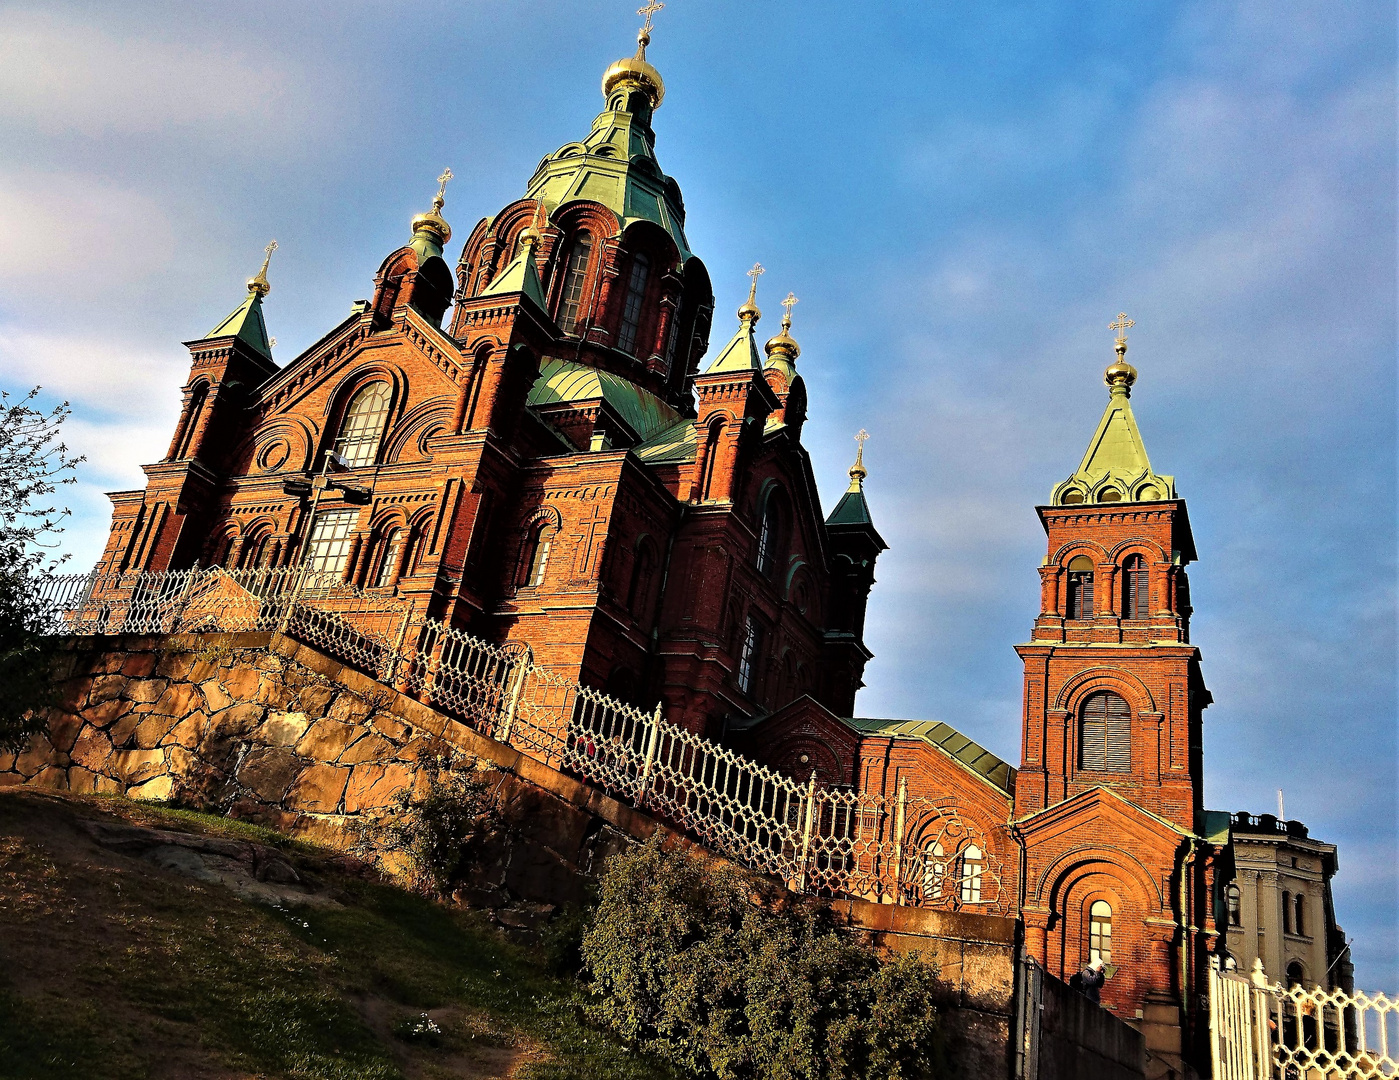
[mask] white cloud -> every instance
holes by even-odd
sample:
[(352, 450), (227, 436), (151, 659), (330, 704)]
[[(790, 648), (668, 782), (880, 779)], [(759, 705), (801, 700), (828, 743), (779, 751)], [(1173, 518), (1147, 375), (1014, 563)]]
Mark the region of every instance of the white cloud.
[[(196, 137), (218, 153), (266, 153), (268, 140), (282, 141), (300, 131), (310, 119), (307, 98), (308, 83), (294, 59), (276, 55), (255, 60), (231, 48), (106, 29), (95, 22), (90, 11), (80, 18), (62, 13), (10, 9), (5, 15), (5, 29), (0, 38), (0, 124), (50, 135), (80, 136), (147, 135)], [(334, 101), (336, 95), (326, 92), (323, 100)]]
[[(187, 374), (188, 356), (178, 344), (156, 350), (105, 336), (34, 331), (0, 324), (0, 378), (8, 389), (21, 389), (30, 385), (43, 385), (47, 395), (81, 404), (86, 416), (102, 416), (117, 424), (158, 415), (162, 406), (177, 400)], [(93, 421), (91, 428), (94, 437), (105, 428), (105, 421)]]

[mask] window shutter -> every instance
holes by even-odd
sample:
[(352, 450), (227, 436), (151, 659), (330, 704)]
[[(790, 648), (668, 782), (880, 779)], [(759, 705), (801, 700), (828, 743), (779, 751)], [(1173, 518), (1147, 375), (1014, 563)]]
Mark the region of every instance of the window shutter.
[(1110, 692), (1101, 692), (1090, 695), (1081, 710), (1079, 767), (1083, 769), (1097, 771), (1128, 772), (1131, 766), (1130, 739), (1130, 709), (1126, 701), (1118, 695)]
[(1104, 694), (1107, 700), (1105, 768), (1109, 771), (1128, 772), (1131, 768), (1130, 737), (1130, 711), (1125, 700), (1116, 695)]
[(1106, 727), (1106, 713), (1103, 695), (1095, 694), (1086, 702), (1082, 713), (1080, 767), (1091, 770), (1101, 770), (1105, 768), (1106, 747), (1105, 743)]

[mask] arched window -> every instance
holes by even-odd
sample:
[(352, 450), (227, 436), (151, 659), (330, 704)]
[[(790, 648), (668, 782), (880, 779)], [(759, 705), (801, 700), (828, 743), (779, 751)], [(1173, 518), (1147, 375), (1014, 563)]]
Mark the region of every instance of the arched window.
[(1305, 894), (1299, 893), (1293, 897), (1294, 907), (1293, 932), (1297, 935), (1306, 936), (1305, 923)]
[(982, 899), (982, 879), (984, 868), (984, 855), (977, 845), (967, 845), (962, 854), (961, 897), (962, 903), (980, 903)]
[(1064, 493), (1061, 499), (1062, 505), (1075, 505), (1084, 503), (1084, 496), (1083, 492), (1077, 489), (1071, 489)]
[(1083, 705), (1081, 712), (1079, 768), (1086, 770), (1116, 772), (1129, 772), (1131, 767), (1130, 738), (1131, 714), (1127, 702), (1117, 694), (1107, 691), (1100, 691), (1089, 696)]
[(1286, 970), (1286, 978), (1288, 987), (1302, 987), (1305, 983), (1305, 974), (1302, 964), (1296, 960), (1287, 965)]
[(1291, 894), (1284, 890), (1281, 894), (1283, 932), (1286, 934), (1292, 934), (1292, 913)]
[(199, 423), (208, 394), (209, 384), (202, 381), (192, 392), (185, 426), (180, 438), (175, 458), (181, 460), (187, 458)]
[(353, 468), (371, 464), (377, 459), (381, 433), (388, 414), (391, 394), (388, 382), (373, 382), (356, 392), (346, 409), (333, 449)]
[(649, 614), (651, 606), (650, 600), (653, 580), (657, 562), (654, 545), (647, 539), (643, 539), (637, 547), (631, 580), (627, 598), (627, 609), (637, 620), (645, 620)]
[(1226, 895), (1227, 921), (1229, 926), (1236, 927), (1241, 926), (1241, 894), (1238, 884), (1231, 883), (1227, 886)]
[(925, 902), (940, 898), (946, 873), (946, 861), (945, 850), (941, 842), (935, 841), (925, 847), (922, 877), (922, 885)]
[(372, 575), (372, 587), (381, 588), (391, 585), (402, 549), (404, 533), (401, 528), (394, 528), (382, 537), (379, 543)]
[(523, 583), (527, 587), (536, 587), (544, 581), (553, 539), (558, 529), (552, 522), (546, 521), (537, 526), (532, 533), (530, 539), (529, 557), (525, 564), (526, 568)]
[(359, 515), (358, 510), (333, 510), (319, 513), (313, 523), (307, 547), (306, 568), (310, 584), (316, 587), (326, 587), (339, 583), (345, 573), (345, 565), (351, 543), (351, 531)]
[(762, 643), (763, 629), (756, 617), (750, 614), (745, 625), (740, 650), (737, 673), (738, 688), (746, 695), (753, 696), (759, 657)]
[(1100, 960), (1105, 964), (1110, 963), (1112, 955), (1112, 907), (1104, 900), (1093, 901), (1090, 909), (1089, 932), (1089, 961)]
[(644, 253), (638, 253), (633, 257), (618, 339), (618, 348), (622, 351), (631, 354), (635, 354), (636, 343), (644, 312), (644, 302), (649, 276), (649, 259)]
[(780, 543), (781, 517), (777, 496), (773, 493), (769, 495), (764, 508), (758, 538), (756, 566), (760, 573), (767, 577), (771, 577), (779, 560), (778, 555)]
[(587, 231), (579, 233), (574, 240), (569, 252), (560, 302), (558, 323), (565, 333), (576, 333), (580, 317), (583, 292), (592, 245), (592, 237)]
[(270, 548), (271, 533), (270, 529), (264, 529), (248, 539), (244, 545), (239, 557), (239, 569), (255, 569), (264, 565)]
[(1067, 618), (1072, 619), (1087, 619), (1093, 616), (1094, 607), (1093, 598), (1094, 576), (1094, 564), (1091, 558), (1080, 555), (1069, 562), (1068, 573)]
[(1122, 571), (1122, 587), (1123, 593), (1122, 614), (1126, 619), (1139, 620), (1148, 618), (1149, 603), (1148, 598), (1148, 575), (1145, 560), (1140, 554), (1132, 554), (1124, 561)]
[(704, 463), (700, 486), (700, 497), (703, 502), (712, 499), (712, 490), (718, 455), (719, 446), (723, 431), (723, 419), (715, 419), (708, 427), (706, 435)]

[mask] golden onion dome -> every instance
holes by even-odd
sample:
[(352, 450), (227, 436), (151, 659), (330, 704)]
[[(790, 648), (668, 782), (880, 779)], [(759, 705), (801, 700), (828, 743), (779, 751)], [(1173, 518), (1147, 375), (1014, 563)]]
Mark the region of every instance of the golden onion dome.
[(620, 59), (612, 64), (605, 72), (602, 81), (602, 91), (605, 98), (609, 97), (616, 86), (627, 84), (634, 85), (642, 89), (648, 94), (652, 109), (659, 108), (664, 98), (665, 88), (663, 80), (657, 69), (645, 59), (645, 50), (650, 40), (649, 34), (644, 29), (638, 36), (639, 48), (633, 57)]
[(542, 240), (542, 235), (539, 229), (532, 223), (520, 232), (518, 239), (518, 243), (529, 247), (532, 249), (538, 246)]
[(788, 297), (782, 302), (785, 310), (780, 332), (766, 343), (765, 352), (771, 358), (777, 353), (790, 361), (795, 361), (800, 355), (800, 346), (790, 334), (792, 322), (792, 307), (799, 302), (793, 293), (789, 292)]
[(258, 273), (247, 281), (247, 287), (250, 292), (256, 293), (261, 297), (265, 297), (272, 290), (267, 276), (271, 255), (279, 246), (274, 238), (265, 248), (265, 259)]
[(1107, 385), (1111, 388), (1123, 387), (1128, 392), (1138, 378), (1138, 371), (1125, 360), (1126, 348), (1126, 340), (1119, 340), (1117, 344), (1117, 360), (1106, 368), (1104, 378)]
[(439, 213), (440, 205), (435, 205), (432, 211), (416, 215), (412, 220), (413, 233), (426, 232), (433, 236), (439, 246), (444, 246), (450, 239), (452, 232), (450, 226)]

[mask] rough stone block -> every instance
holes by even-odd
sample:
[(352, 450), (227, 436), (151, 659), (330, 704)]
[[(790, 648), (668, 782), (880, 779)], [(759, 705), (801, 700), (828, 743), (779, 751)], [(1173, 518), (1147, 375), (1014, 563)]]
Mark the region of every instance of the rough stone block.
[(349, 693), (341, 693), (330, 707), (327, 713), (329, 718), (351, 723), (360, 724), (365, 722), (374, 711), (368, 703)]
[(153, 749), (161, 744), (178, 721), (174, 716), (149, 714), (141, 717), (132, 740), (134, 746), (140, 749)]
[(267, 747), (253, 750), (245, 758), (236, 775), (238, 781), (258, 795), (264, 802), (276, 804), (280, 802), (300, 769), (301, 762), (292, 751), (284, 747)]
[(120, 670), (121, 674), (131, 679), (145, 679), (154, 674), (160, 656), (153, 652), (129, 654), (122, 663)]
[(174, 787), (173, 777), (163, 775), (141, 784), (129, 787), (126, 793), (127, 797), (138, 800), (157, 801), (165, 801), (170, 798)]
[(292, 712), (273, 712), (264, 722), (259, 730), (257, 738), (267, 745), (288, 747), (295, 746), (308, 729), (309, 722), (304, 714)]
[(106, 728), (130, 711), (132, 707), (130, 703), (116, 699), (113, 699), (84, 709), (82, 714), (87, 721), (97, 727)]
[(55, 748), (64, 752), (70, 752), (74, 743), (84, 724), (84, 720), (80, 717), (66, 712), (62, 712), (51, 715), (48, 728), (48, 737), (50, 742)]
[(212, 713), (225, 709), (235, 704), (234, 700), (217, 679), (212, 678), (202, 681), (198, 684), (201, 692), (206, 702), (206, 708)]
[(395, 745), (379, 735), (371, 733), (354, 742), (338, 759), (344, 764), (355, 764), (386, 760), (394, 757), (396, 750)]
[(154, 705), (164, 693), (168, 685), (168, 680), (155, 678), (132, 680), (127, 685), (126, 697), (130, 700), (137, 703)]
[(350, 775), (350, 769), (331, 765), (317, 764), (303, 769), (294, 782), (286, 800), (288, 807), (308, 812), (334, 813), (338, 808)]
[(0, 774), (0, 788), (23, 785), (24, 779), (18, 772), (5, 772)]
[(166, 763), (165, 751), (158, 749), (149, 750), (117, 750), (112, 753), (107, 771), (128, 784), (138, 784), (157, 776), (165, 771)]
[(315, 685), (302, 688), (297, 697), (297, 707), (309, 717), (313, 718), (322, 717), (334, 699), (336, 691), (334, 687), (327, 685)]
[(407, 737), (411, 731), (408, 725), (387, 713), (380, 712), (374, 715), (370, 725), (373, 729), (391, 740), (400, 741)]
[(123, 676), (118, 674), (98, 675), (93, 681), (87, 701), (89, 707), (99, 705), (116, 700), (125, 694), (129, 680)]
[(31, 738), (24, 751), (18, 755), (14, 764), (14, 769), (27, 779), (37, 774), (40, 770), (53, 762), (54, 750), (46, 736), (38, 734)]
[(204, 734), (208, 727), (208, 717), (202, 712), (195, 712), (177, 723), (163, 741), (167, 744), (176, 744), (191, 749), (197, 748)]
[(0, 751), (0, 772), (12, 771), (17, 756), (16, 752)]
[(99, 728), (89, 726), (83, 730), (75, 741), (70, 756), (78, 765), (95, 773), (102, 771), (113, 751), (112, 744), (107, 734)]
[(171, 683), (154, 705), (152, 711), (159, 714), (182, 718), (194, 711), (203, 708), (204, 700), (197, 686), (186, 683)]
[(68, 780), (67, 769), (53, 765), (44, 768), (28, 782), (30, 786), (59, 791), (68, 790)]
[(76, 794), (113, 793), (119, 791), (120, 785), (110, 778), (76, 765), (70, 768), (68, 775), (70, 791)]
[(313, 723), (295, 748), (299, 754), (314, 761), (335, 762), (349, 745), (366, 733), (362, 727), (323, 718)]
[(266, 711), (266, 706), (251, 702), (234, 705), (214, 713), (210, 717), (210, 731), (220, 736), (246, 735), (254, 730), (261, 722)]
[(191, 672), (197, 662), (196, 658), (188, 652), (174, 652), (163, 654), (156, 668), (155, 674), (177, 682), (184, 682), (188, 680)]
[(113, 745), (120, 748), (125, 748), (133, 745), (135, 733), (141, 722), (148, 714), (132, 711), (124, 715), (109, 727), (108, 731)]
[(412, 784), (413, 770), (400, 763), (387, 764), (360, 764), (354, 768), (345, 791), (344, 808), (347, 813), (354, 813), (386, 806), (392, 801), (396, 792)]
[(227, 694), (235, 701), (254, 701), (258, 693), (261, 677), (261, 673), (255, 668), (246, 664), (238, 664), (221, 679), (222, 685)]

